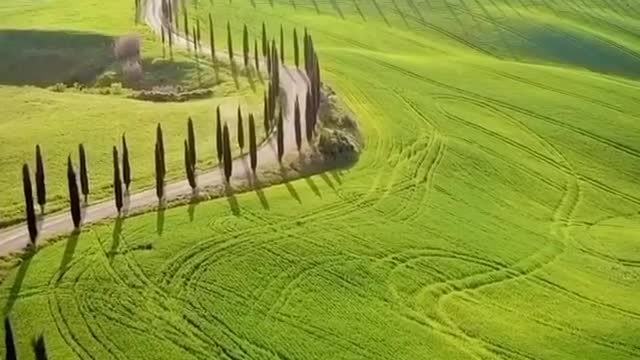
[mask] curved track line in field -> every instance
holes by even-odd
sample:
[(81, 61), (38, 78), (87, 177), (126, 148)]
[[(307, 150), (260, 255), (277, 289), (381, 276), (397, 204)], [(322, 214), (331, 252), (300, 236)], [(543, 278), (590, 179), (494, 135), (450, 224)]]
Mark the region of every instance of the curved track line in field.
[(481, 95), (472, 91), (456, 87), (424, 76), (384, 61), (372, 57), (370, 60), (390, 69), (403, 73), (407, 76), (422, 82), (451, 91), (455, 92), (468, 97), (477, 99), (500, 106), (508, 110), (557, 126), (613, 148), (625, 154), (636, 158), (640, 158), (640, 150), (631, 147), (610, 139), (604, 138), (592, 132), (561, 121), (550, 116), (544, 115), (504, 101)]

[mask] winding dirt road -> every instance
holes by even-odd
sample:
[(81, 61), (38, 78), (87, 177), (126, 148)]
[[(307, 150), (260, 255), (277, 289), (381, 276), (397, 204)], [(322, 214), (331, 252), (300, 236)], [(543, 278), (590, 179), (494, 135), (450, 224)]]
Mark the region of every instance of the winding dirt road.
[[(285, 139), (285, 153), (297, 151), (296, 147), (293, 120), (293, 112), (296, 95), (300, 98), (300, 113), (305, 114), (305, 102), (308, 80), (302, 71), (281, 65), (280, 87), (286, 103), (284, 117)], [(45, 217), (40, 220), (38, 242), (71, 232), (75, 229), (68, 211), (63, 213), (53, 214)], [(26, 223), (0, 230), (0, 255), (4, 255), (22, 250), (30, 242)], [(114, 218), (118, 216), (113, 199), (83, 208), (83, 225), (95, 223), (108, 218)], [(274, 136), (270, 136), (258, 149), (258, 174), (261, 170), (279, 168), (276, 150), (276, 141)], [(151, 189), (131, 195), (128, 199), (127, 209), (128, 213), (154, 208), (158, 204), (155, 189)], [(146, 0), (143, 16), (146, 22), (155, 33), (160, 34), (162, 21), (161, 0)], [(165, 201), (169, 201), (192, 196), (192, 190), (186, 180), (165, 185)], [(198, 184), (199, 188), (223, 187), (225, 181), (220, 169), (216, 168), (198, 175)], [(233, 166), (235, 172), (230, 183), (248, 181), (246, 169), (248, 161), (248, 154), (234, 159)], [(183, 47), (187, 47), (187, 41), (179, 35), (174, 34), (174, 45)], [(209, 48), (203, 47), (203, 53), (210, 53)], [(306, 133), (302, 122), (302, 134)], [(260, 122), (256, 126), (261, 129)]]

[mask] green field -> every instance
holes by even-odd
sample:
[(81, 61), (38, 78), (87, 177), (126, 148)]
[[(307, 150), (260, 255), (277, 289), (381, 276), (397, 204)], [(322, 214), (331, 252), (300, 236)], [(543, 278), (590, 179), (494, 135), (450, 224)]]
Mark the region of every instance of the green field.
[[(1, 304), (12, 319), (20, 353), (28, 357), (32, 337), (43, 332), (51, 358), (60, 359), (246, 359), (631, 359), (640, 357), (640, 122), (640, 40), (640, 4), (617, 0), (397, 0), (279, 0), (269, 1), (212, 1), (215, 23), (247, 24), (256, 35), (263, 20), (276, 40), (282, 23), (290, 43), (292, 27), (312, 32), (324, 79), (357, 116), (366, 143), (357, 165), (263, 190), (98, 225), (42, 249), (9, 271), (0, 289)], [(204, 20), (210, 9), (210, 2), (198, 1), (198, 13)]]
[[(211, 167), (214, 163), (215, 107), (220, 104), (227, 119), (234, 125), (237, 106), (241, 104), (246, 111), (253, 111), (262, 118), (262, 90), (258, 87), (254, 93), (245, 78), (240, 77), (238, 91), (227, 69), (222, 68), (219, 75), (222, 82), (214, 88), (214, 98), (180, 103), (156, 103), (128, 99), (123, 96), (102, 95), (69, 90), (59, 93), (44, 88), (58, 83), (89, 78), (103, 68), (107, 71), (119, 67), (111, 57), (113, 39), (132, 33), (141, 34), (143, 41), (143, 66), (145, 70), (145, 82), (158, 86), (163, 79), (169, 84), (188, 86), (198, 83), (195, 61), (185, 53), (176, 51), (175, 61), (162, 60), (162, 45), (143, 24), (135, 25), (133, 2), (89, 0), (80, 2), (68, 0), (42, 1), (20, 0), (0, 4), (0, 48), (4, 49), (0, 61), (0, 172), (4, 175), (0, 181), (0, 226), (24, 219), (21, 173), (22, 164), (27, 161), (35, 171), (35, 145), (40, 144), (44, 153), (49, 199), (47, 212), (57, 211), (67, 207), (66, 160), (70, 153), (77, 165), (79, 143), (84, 143), (88, 153), (92, 200), (109, 198), (112, 193), (112, 145), (119, 145), (121, 135), (126, 132), (130, 149), (134, 192), (154, 185), (153, 156), (156, 124), (162, 123), (166, 141), (168, 178), (183, 178), (183, 141), (186, 137), (187, 117), (193, 117), (198, 137), (200, 168)], [(201, 73), (204, 83), (214, 81), (215, 75), (211, 65), (203, 65)], [(40, 20), (35, 28), (33, 18)]]

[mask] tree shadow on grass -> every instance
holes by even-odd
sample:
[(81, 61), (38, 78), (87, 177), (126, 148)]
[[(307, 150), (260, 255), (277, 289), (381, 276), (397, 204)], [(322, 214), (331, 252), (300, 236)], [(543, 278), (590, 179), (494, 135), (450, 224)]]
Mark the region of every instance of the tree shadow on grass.
[(236, 197), (235, 196), (233, 189), (228, 183), (225, 183), (224, 188), (224, 193), (231, 210), (234, 216), (240, 216), (241, 213), (239, 205)]
[(335, 192), (336, 192), (336, 189), (334, 185), (332, 180), (325, 174), (327, 173), (321, 173), (320, 176), (327, 185)]
[(67, 240), (65, 249), (60, 265), (58, 273), (58, 278), (56, 282), (59, 282), (65, 274), (73, 257), (78, 241), (81, 232), (79, 229), (75, 229), (71, 234), (68, 240)]
[(109, 259), (111, 262), (117, 253), (118, 249), (121, 239), (122, 229), (124, 221), (124, 216), (118, 216), (114, 224), (114, 228), (112, 234), (112, 243), (108, 255)]
[(24, 255), (10, 291), (10, 293), (2, 313), (6, 316), (10, 313), (15, 303), (18, 298), (23, 282), (32, 259), (35, 254), (35, 252), (31, 246)]
[(166, 209), (165, 208), (164, 203), (159, 203), (156, 213), (156, 232), (158, 236), (162, 236), (164, 229), (165, 217), (165, 213)]
[(115, 61), (112, 50), (113, 38), (99, 34), (65, 31), (20, 30), (4, 29), (0, 31), (0, 48), (2, 52), (0, 59), (0, 84), (19, 86), (29, 85), (40, 86), (48, 86), (58, 83), (71, 85), (76, 82), (82, 84), (94, 82), (99, 74)]
[[(105, 71), (112, 68), (118, 72), (113, 81), (125, 83), (121, 78), (119, 65), (114, 55), (113, 48), (115, 37), (85, 32), (1, 29), (0, 34), (0, 47), (2, 55), (0, 59), (0, 85), (48, 87), (60, 83), (71, 86), (77, 83), (87, 87), (93, 85)], [(193, 62), (143, 58), (141, 63), (144, 74), (140, 87), (148, 89), (158, 86), (168, 85), (173, 86), (188, 85), (198, 66)], [(210, 81), (207, 77), (205, 85), (214, 85), (214, 80), (212, 75)]]
[(195, 215), (195, 211), (197, 206), (200, 202), (199, 193), (199, 189), (197, 188), (192, 190), (192, 193), (189, 201), (188, 210), (188, 215), (191, 223), (192, 222), (193, 222)]
[(314, 193), (317, 197), (322, 198), (322, 195), (317, 186), (311, 177), (307, 177), (306, 176), (305, 181), (309, 187)]
[(245, 172), (245, 176), (249, 181), (250, 186), (254, 191), (258, 197), (262, 207), (266, 210), (269, 210), (270, 208), (268, 201), (262, 189), (262, 185), (256, 174), (250, 169), (244, 157), (242, 162)]
[(280, 163), (280, 172), (283, 183), (286, 187), (291, 196), (300, 204), (302, 204), (301, 198), (299, 196), (295, 188), (289, 181), (287, 176), (286, 169)]

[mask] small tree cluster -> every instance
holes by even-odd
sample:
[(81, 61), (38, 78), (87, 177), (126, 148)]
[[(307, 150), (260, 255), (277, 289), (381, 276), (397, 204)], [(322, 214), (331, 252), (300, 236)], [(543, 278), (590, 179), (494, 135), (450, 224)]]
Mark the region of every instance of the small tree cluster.
[(117, 39), (114, 44), (114, 54), (117, 60), (121, 61), (122, 67), (122, 73), (129, 84), (134, 85), (138, 84), (143, 78), (143, 69), (140, 61), (141, 55), (141, 42), (139, 36), (135, 35), (127, 35)]

